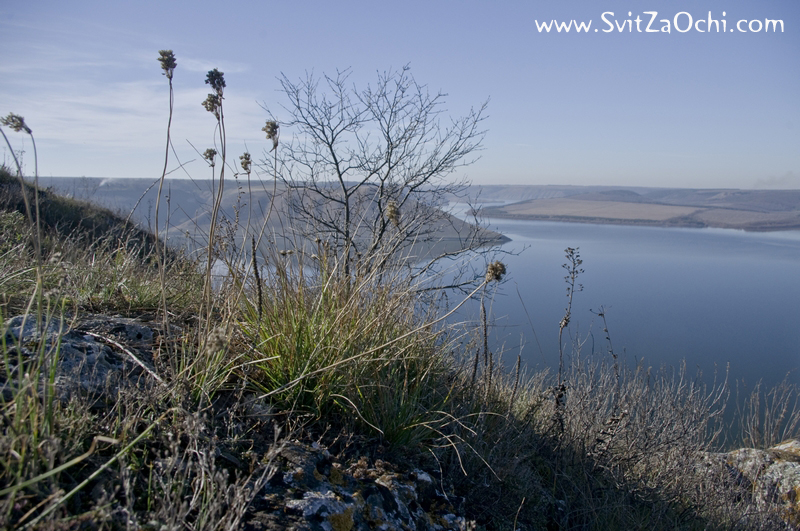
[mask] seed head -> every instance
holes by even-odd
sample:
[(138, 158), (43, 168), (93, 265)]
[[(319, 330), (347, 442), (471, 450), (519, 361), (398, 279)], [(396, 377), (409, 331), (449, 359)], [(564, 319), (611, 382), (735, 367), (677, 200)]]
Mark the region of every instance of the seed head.
[(500, 281), (502, 277), (506, 272), (506, 267), (503, 263), (499, 261), (495, 261), (488, 265), (486, 274), (485, 279), (487, 283), (493, 281)]
[(240, 156), (240, 164), (245, 173), (249, 174), (251, 170), (251, 166), (252, 162), (250, 153), (246, 152)]
[(0, 119), (1, 124), (11, 128), (16, 132), (19, 132), (23, 130), (28, 134), (32, 134), (32, 130), (26, 125), (23, 117), (19, 115), (13, 113), (9, 113), (6, 117)]
[(174, 70), (177, 65), (175, 57), (172, 50), (160, 50), (159, 52), (160, 56), (158, 60), (161, 64), (161, 69), (165, 71), (163, 73), (170, 81), (173, 77)]
[(207, 160), (212, 167), (215, 166), (215, 158), (217, 154), (216, 150), (212, 148), (208, 148), (203, 154), (203, 158)]
[(226, 86), (224, 79), (224, 74), (215, 68), (207, 73), (207, 77), (205, 83), (210, 85), (217, 95), (221, 98), (223, 90)]
[(266, 138), (273, 141), (273, 151), (277, 148), (278, 144), (279, 132), (279, 124), (275, 121), (267, 121), (265, 125), (262, 129), (266, 134)]
[(218, 120), (220, 116), (219, 113), (219, 108), (221, 101), (220, 97), (216, 94), (208, 94), (208, 97), (201, 103), (207, 111), (213, 113)]
[(387, 219), (399, 228), (400, 222), (400, 210), (396, 202), (392, 200), (388, 202), (387, 206), (385, 211)]
[(50, 299), (57, 298), (59, 294), (59, 290), (55, 288), (43, 292), (45, 293), (43, 294), (46, 299)]
[(219, 326), (213, 330), (207, 339), (206, 348), (208, 353), (216, 353), (225, 349), (227, 345), (227, 339), (225, 330)]

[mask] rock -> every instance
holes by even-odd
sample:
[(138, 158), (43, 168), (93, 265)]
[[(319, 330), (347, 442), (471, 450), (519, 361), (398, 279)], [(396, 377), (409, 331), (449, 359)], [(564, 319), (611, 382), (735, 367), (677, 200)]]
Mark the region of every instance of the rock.
[(786, 524), (793, 529), (800, 529), (800, 439), (791, 439), (765, 450), (746, 448), (739, 449), (726, 453), (709, 455), (711, 459), (725, 466), (735, 483), (746, 487), (758, 507), (765, 509), (777, 508)]
[(14, 387), (19, 385), (20, 367), (16, 367), (21, 359), (23, 376), (38, 364), (32, 364), (34, 357), (38, 357), (41, 386), (49, 374), (51, 360), (56, 362), (55, 380), (56, 394), (63, 401), (77, 393), (97, 399), (113, 399), (121, 386), (136, 385), (157, 379), (152, 368), (152, 352), (153, 330), (148, 326), (133, 319), (98, 315), (89, 316), (76, 321), (52, 318), (41, 326), (37, 324), (35, 316), (16, 316), (5, 323), (3, 333), (12, 373), (16, 378), (0, 384), (4, 397), (11, 398)]
[[(377, 529), (386, 531), (415, 529), (433, 531), (475, 529), (475, 524), (459, 514), (451, 502), (454, 498), (443, 491), (435, 473), (409, 467), (405, 469), (380, 459), (372, 461), (365, 456), (342, 463), (319, 443), (306, 444), (298, 441), (287, 441), (281, 445), (275, 462), (279, 468), (265, 488), (256, 495), (244, 520), (244, 529), (281, 529), (319, 531), (363, 531)], [(39, 386), (44, 385), (44, 380), (54, 362), (56, 395), (63, 400), (78, 394), (91, 397), (97, 408), (112, 401), (125, 386), (153, 385), (160, 379), (152, 368), (154, 329), (146, 323), (127, 318), (93, 315), (74, 321), (52, 319), (43, 326), (38, 326), (35, 319), (16, 317), (6, 322), (3, 329), (10, 366), (8, 371), (0, 371), (0, 378), (12, 374), (8, 381), (0, 380), (2, 392), (12, 398), (15, 390), (24, 385), (26, 374), (39, 365)], [(267, 420), (274, 414), (268, 404), (248, 399), (247, 412), (254, 418)], [(238, 469), (242, 468), (241, 459), (220, 449), (216, 456)]]
[(412, 529), (436, 531), (474, 529), (476, 524), (458, 515), (445, 494), (437, 490), (432, 475), (419, 469), (402, 471), (380, 459), (371, 464), (365, 456), (346, 467), (319, 444), (307, 445), (298, 441), (286, 442), (280, 453), (279, 461), (282, 473), (276, 474), (270, 484), (254, 503), (256, 511), (248, 521), (248, 529), (266, 529), (273, 527), (297, 530), (330, 531), (345, 531), (379, 529), (386, 531)]

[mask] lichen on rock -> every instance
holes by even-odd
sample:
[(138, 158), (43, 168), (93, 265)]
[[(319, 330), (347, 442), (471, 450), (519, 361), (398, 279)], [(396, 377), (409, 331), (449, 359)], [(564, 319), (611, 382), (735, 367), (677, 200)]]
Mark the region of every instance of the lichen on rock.
[(276, 475), (257, 504), (261, 513), (255, 520), (293, 530), (334, 531), (369, 530), (373, 529), (392, 530), (414, 529), (436, 531), (474, 529), (474, 523), (457, 514), (445, 493), (437, 490), (432, 474), (418, 469), (404, 470), (379, 459), (372, 463), (364, 455), (348, 465), (340, 462), (318, 443), (313, 446), (292, 440), (282, 448), (279, 466), (283, 467), (283, 474)]
[(800, 529), (800, 439), (790, 439), (765, 450), (750, 448), (741, 448), (725, 453), (708, 455), (709, 460), (725, 467), (734, 484), (740, 485), (751, 496), (757, 507), (765, 509), (777, 507), (786, 523), (794, 529)]

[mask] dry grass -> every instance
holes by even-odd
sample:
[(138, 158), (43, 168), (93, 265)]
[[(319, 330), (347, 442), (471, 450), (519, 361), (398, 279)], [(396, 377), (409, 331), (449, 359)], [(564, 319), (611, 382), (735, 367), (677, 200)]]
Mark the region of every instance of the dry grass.
[[(726, 381), (707, 386), (682, 369), (675, 372), (628, 368), (572, 344), (571, 361), (558, 375), (507, 373), (486, 343), (485, 325), (476, 327), (474, 341), (461, 345), (441, 323), (445, 316), (432, 299), (421, 299), (419, 281), (405, 269), (347, 268), (321, 241), (313, 254), (305, 243), (261, 253), (262, 227), (237, 227), (209, 233), (206, 261), (192, 261), (173, 249), (157, 253), (153, 237), (102, 210), (39, 192), (41, 236), (18, 199), (29, 188), (4, 169), (0, 173), (0, 288), (0, 318), (24, 313), (39, 326), (55, 318), (65, 322), (87, 313), (149, 314), (156, 325), (156, 377), (146, 385), (130, 385), (103, 403), (86, 396), (57, 397), (58, 344), (34, 339), (20, 344), (3, 333), (0, 414), (0, 526), (69, 529), (91, 524), (103, 528), (232, 529), (241, 526), (249, 504), (271, 475), (281, 426), (293, 426), (297, 437), (329, 433), (364, 441), (361, 452), (377, 446), (386, 456), (441, 472), (440, 483), (458, 509), (487, 529), (774, 529), (781, 524), (777, 513), (758, 511), (749, 494), (721, 471), (704, 465), (704, 452), (721, 448), (722, 417), (729, 397)], [(761, 446), (798, 433), (797, 390), (787, 385), (765, 393), (758, 388), (743, 405), (741, 424), (745, 442)], [(496, 263), (475, 284), (473, 296), (504, 275), (502, 264)], [(217, 259), (228, 266), (227, 282), (212, 290), (211, 269)], [(579, 290), (580, 261), (572, 261), (570, 297)], [(218, 131), (225, 131), (221, 108), (214, 107)], [(223, 192), (223, 175), (218, 172), (217, 207)]]
[[(311, 433), (350, 433), (387, 447), (391, 455), (443, 470), (444, 486), (461, 496), (461, 510), (488, 528), (506, 529), (515, 521), (524, 528), (593, 529), (771, 529), (777, 516), (753, 510), (747, 493), (715, 469), (701, 467), (703, 452), (718, 448), (722, 415), (729, 396), (724, 382), (708, 388), (682, 370), (674, 373), (629, 369), (575, 350), (560, 380), (565, 392), (556, 407), (557, 380), (546, 374), (507, 374), (483, 345), (479, 330), (474, 343), (463, 347), (448, 341), (446, 331), (430, 324), (440, 316), (420, 309), (413, 285), (369, 277), (345, 282), (318, 261), (311, 265), (276, 251), (258, 280), (244, 276), (219, 293), (213, 309), (220, 320), (205, 338), (198, 312), (202, 305), (202, 268), (177, 256), (165, 273), (168, 307), (188, 325), (183, 335), (173, 336), (157, 371), (167, 385), (128, 390), (102, 409), (85, 399), (55, 400), (51, 377), (56, 351), (46, 352), (34, 363), (14, 359), (17, 345), (4, 344), (4, 382), (20, 381), (22, 364), (28, 373), (11, 397), (3, 398), (2, 483), (8, 487), (1, 510), (5, 524), (26, 524), (38, 517), (56, 527), (85, 518), (119, 528), (123, 522), (190, 522), (197, 528), (224, 528), (242, 516), (249, 500), (268, 476), (276, 442), (272, 425), (246, 415), (247, 404), (258, 398), (276, 412), (275, 418)], [(46, 246), (44, 279), (51, 290), (43, 314), (115, 311), (127, 314), (158, 311), (161, 302), (158, 268), (136, 247), (108, 241), (89, 243), (79, 237), (56, 237)], [(785, 388), (753, 394), (744, 407), (747, 442), (763, 446), (797, 432), (796, 390)], [(35, 276), (24, 267), (27, 248), (24, 219), (5, 213), (2, 226), (14, 252), (5, 252), (2, 282), (21, 294), (4, 301), (5, 316), (35, 292)], [(221, 447), (240, 464), (210, 458)], [(98, 267), (86, 266), (89, 255)]]

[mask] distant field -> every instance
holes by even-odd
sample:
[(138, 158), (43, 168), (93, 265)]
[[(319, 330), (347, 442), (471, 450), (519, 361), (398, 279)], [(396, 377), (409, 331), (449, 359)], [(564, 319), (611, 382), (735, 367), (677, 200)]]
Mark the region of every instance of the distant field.
[(671, 218), (690, 215), (699, 209), (696, 208), (666, 205), (658, 205), (612, 201), (590, 201), (575, 199), (542, 199), (509, 205), (501, 209), (510, 215), (533, 216), (562, 216), (596, 218), (615, 220), (665, 221)]
[(714, 227), (757, 231), (800, 230), (800, 191), (727, 190), (597, 187), (515, 186), (488, 186), (481, 189), (481, 195), (493, 201), (504, 200), (517, 202), (501, 205), (485, 205), (481, 212), (488, 217), (591, 223), (687, 227)]

